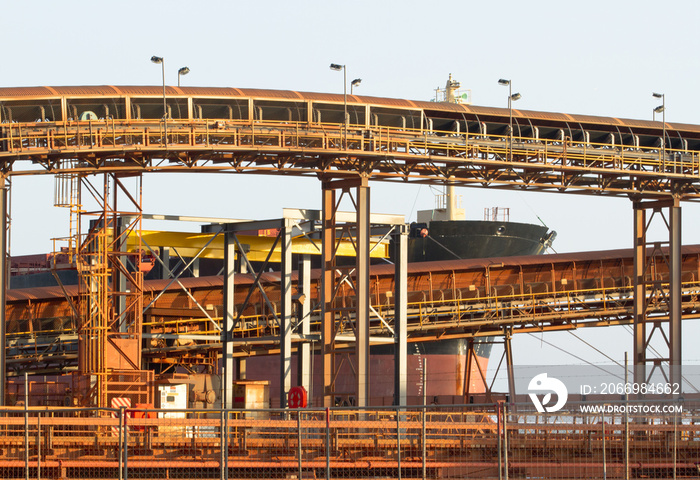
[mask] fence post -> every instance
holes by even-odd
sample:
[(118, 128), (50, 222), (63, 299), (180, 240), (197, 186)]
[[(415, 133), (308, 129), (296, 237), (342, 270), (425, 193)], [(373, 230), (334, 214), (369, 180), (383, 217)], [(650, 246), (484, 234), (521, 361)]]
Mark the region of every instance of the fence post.
[(37, 414), (37, 428), (36, 441), (37, 463), (37, 480), (41, 480), (41, 424), (40, 422), (41, 414), (39, 411)]
[(676, 480), (677, 476), (677, 449), (678, 427), (678, 421), (677, 412), (674, 408), (674, 427), (673, 458), (673, 479)]
[(326, 480), (330, 480), (330, 411), (327, 406), (325, 410), (326, 416)]
[(427, 379), (426, 373), (427, 365), (427, 359), (423, 358), (422, 383), (423, 408), (422, 423), (422, 476), (423, 480), (426, 480), (427, 473), (426, 464), (427, 436), (426, 427), (427, 401), (426, 387)]
[(127, 422), (126, 407), (122, 406), (120, 409), (120, 413), (123, 418), (123, 427), (124, 448), (123, 446), (124, 461), (123, 480), (128, 480), (128, 427)]
[(398, 480), (401, 480), (401, 446), (400, 423), (400, 410), (397, 406), (396, 413), (396, 424), (397, 446), (397, 469), (398, 471), (397, 476)]
[(630, 454), (629, 433), (630, 433), (629, 426), (629, 420), (628, 403), (629, 397), (628, 386), (630, 385), (628, 381), (628, 352), (625, 351), (624, 359), (625, 369), (625, 387), (624, 398), (625, 410), (624, 414), (625, 434), (624, 444), (625, 450), (625, 480), (629, 480), (630, 476), (630, 471), (629, 458)]
[(119, 480), (123, 480), (123, 462), (124, 458), (123, 447), (123, 416), (124, 418), (123, 411), (124, 407), (120, 407), (119, 414), (118, 440), (118, 470)]
[(502, 460), (502, 418), (500, 404), (495, 405), (497, 420), (497, 442), (498, 476), (499, 480), (502, 480), (503, 473)]
[(24, 420), (25, 440), (24, 438), (25, 446), (25, 480), (29, 480), (29, 443), (28, 420), (28, 374), (25, 370), (24, 375)]
[(421, 433), (422, 453), (422, 479), (426, 480), (426, 452), (427, 448), (426, 443), (427, 443), (426, 428), (426, 423), (427, 407), (428, 406), (424, 405), (422, 411), (422, 425), (421, 429), (422, 429)]
[(508, 480), (509, 476), (508, 467), (508, 435), (507, 416), (508, 414), (507, 409), (507, 405), (504, 401), (503, 406), (503, 426), (504, 440), (503, 444), (504, 456), (505, 476), (505, 480)]
[(601, 416), (602, 420), (601, 422), (602, 426), (602, 437), (603, 459), (603, 480), (607, 480), (607, 476), (606, 453), (606, 437), (605, 418), (604, 414)]
[(302, 411), (299, 407), (297, 410), (297, 438), (298, 444), (297, 448), (298, 464), (298, 479), (302, 480), (302, 448), (301, 419)]
[(224, 480), (228, 480), (228, 474), (229, 476), (228, 467), (229, 434), (228, 423), (228, 411), (224, 409), (224, 433), (225, 431), (224, 438), (224, 461), (225, 471)]
[(225, 434), (224, 417), (225, 413), (223, 409), (220, 412), (220, 480), (225, 480), (225, 457), (227, 453), (227, 448), (225, 451)]

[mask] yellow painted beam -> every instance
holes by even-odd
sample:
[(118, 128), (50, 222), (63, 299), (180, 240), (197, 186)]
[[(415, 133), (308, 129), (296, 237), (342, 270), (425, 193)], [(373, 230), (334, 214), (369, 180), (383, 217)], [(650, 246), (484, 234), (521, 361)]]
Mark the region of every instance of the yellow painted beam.
[[(179, 254), (184, 257), (194, 257), (212, 238), (215, 234), (207, 233), (163, 231), (142, 231), (142, 239), (151, 247), (159, 251), (161, 247), (170, 247), (176, 249)], [(250, 261), (264, 261), (275, 241), (275, 237), (247, 235), (238, 235), (239, 243), (250, 246), (250, 251), (247, 255)], [(306, 237), (297, 237), (292, 240), (292, 253), (300, 254), (321, 255), (321, 240), (313, 241)], [(224, 236), (219, 234), (200, 255), (200, 258), (206, 258), (223, 259), (224, 251)], [(337, 256), (355, 256), (355, 247), (348, 239), (342, 239), (338, 247)], [(383, 241), (370, 254), (372, 258), (389, 258), (389, 242)], [(136, 251), (139, 247), (139, 240), (137, 235), (134, 233), (128, 236), (127, 247), (129, 251)], [(271, 261), (280, 262), (280, 246), (278, 245), (272, 254)], [(143, 249), (147, 250), (146, 244), (141, 244)]]

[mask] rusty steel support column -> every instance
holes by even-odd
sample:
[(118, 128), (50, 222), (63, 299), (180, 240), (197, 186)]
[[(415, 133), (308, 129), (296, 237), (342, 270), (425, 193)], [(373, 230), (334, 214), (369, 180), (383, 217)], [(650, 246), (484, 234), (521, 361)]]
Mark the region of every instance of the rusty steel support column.
[(162, 271), (161, 274), (161, 278), (166, 280), (170, 279), (170, 247), (164, 246), (160, 249), (159, 255), (162, 262), (161, 267)]
[(8, 209), (7, 194), (8, 190), (4, 178), (0, 187), (0, 348), (0, 406), (5, 406), (6, 384), (6, 373), (7, 375), (6, 363), (6, 291), (9, 286), (8, 275), (7, 248), (7, 225)]
[[(465, 380), (463, 394), (467, 403), (472, 403), (471, 394), (473, 393), (471, 390), (473, 381), (472, 374), (472, 370), (476, 369), (477, 376), (476, 381), (482, 383), (485, 387), (485, 394), (486, 402), (491, 402), (491, 387), (487, 380), (486, 375), (487, 371), (482, 367), (481, 362), (477, 353), (477, 346), (480, 342), (473, 337), (467, 338), (467, 356), (465, 368)], [(499, 371), (505, 355), (505, 350), (499, 362), (494, 375)]]
[[(370, 194), (367, 176), (359, 178), (323, 181), (322, 241), (323, 273), (323, 337), (324, 406), (331, 406), (336, 396), (349, 400), (353, 397), (355, 405), (359, 407), (369, 405), (369, 318), (370, 312), (369, 281), (370, 233)], [(354, 358), (352, 358), (352, 370), (357, 374), (353, 392), (337, 392), (335, 388), (335, 376), (339, 373), (336, 358), (336, 335), (341, 327), (340, 322), (346, 322), (352, 325), (354, 336)], [(354, 267), (336, 265), (338, 205), (346, 193), (355, 206), (355, 211), (351, 218), (344, 214), (345, 220), (341, 236), (353, 237), (356, 250), (356, 259)], [(336, 294), (349, 286), (355, 297), (355, 307), (349, 307), (337, 301)], [(337, 199), (335, 191), (341, 190), (341, 196)], [(350, 192), (355, 191), (354, 199)]]
[(334, 357), (333, 352), (334, 348), (335, 314), (333, 307), (333, 294), (335, 271), (335, 191), (331, 188), (324, 188), (322, 192), (322, 261), (323, 267), (322, 292), (323, 296), (322, 305), (322, 347), (323, 369), (323, 403), (324, 407), (333, 407), (333, 402), (331, 395), (334, 389), (333, 385)]
[(646, 292), (644, 275), (646, 262), (646, 211), (642, 208), (638, 208), (634, 207), (634, 278), (633, 282), (634, 292), (634, 316), (633, 320), (634, 336), (634, 348), (633, 352), (634, 364), (634, 384), (641, 385), (646, 383), (646, 331), (645, 316)]
[(368, 406), (370, 397), (369, 384), (370, 373), (369, 368), (369, 316), (370, 312), (369, 277), (370, 237), (370, 191), (366, 177), (362, 176), (361, 183), (357, 188), (357, 208), (356, 243), (357, 247), (356, 258), (356, 296), (357, 300), (356, 323), (356, 345), (355, 349), (357, 366), (357, 391), (356, 406), (361, 407)]
[[(681, 228), (681, 208), (677, 197), (670, 200), (634, 202), (634, 372), (634, 382), (640, 384), (649, 382), (657, 367), (662, 370), (663, 378), (674, 386), (682, 384), (682, 281)], [(666, 252), (662, 247), (665, 242), (650, 242), (646, 235), (653, 220), (656, 215), (662, 218), (669, 234), (668, 248)], [(653, 358), (647, 355), (647, 351), (651, 348), (652, 338), (657, 330), (668, 348), (668, 357), (661, 353), (661, 358)], [(645, 324), (650, 321), (648, 309), (650, 305), (665, 304), (669, 314), (668, 320), (660, 320), (654, 317), (651, 332)], [(664, 210), (668, 210), (668, 218), (664, 214)], [(647, 211), (652, 211), (651, 215), (647, 216)], [(668, 364), (668, 372), (663, 370)]]
[[(130, 219), (122, 216), (115, 216), (112, 222), (116, 223), (115, 228), (114, 247), (115, 251), (122, 252), (127, 252), (127, 243), (125, 235), (125, 230), (131, 222)], [(113, 269), (113, 281), (117, 292), (125, 292), (128, 290), (127, 285), (127, 277), (117, 269)], [(123, 315), (126, 309), (127, 300), (125, 295), (118, 295), (115, 299), (115, 315), (118, 319)], [(119, 321), (119, 331), (126, 332), (127, 323)], [(121, 256), (118, 261), (124, 265), (128, 264), (128, 256)]]
[(233, 352), (232, 333), (234, 325), (235, 313), (234, 285), (235, 271), (235, 242), (233, 238), (233, 233), (226, 232), (224, 235), (224, 277), (223, 300), (223, 323), (221, 332), (223, 351), (221, 392), (222, 406), (227, 409), (233, 408), (233, 392), (232, 388), (234, 379), (234, 365)]
[(394, 318), (395, 340), (395, 367), (394, 404), (402, 406), (407, 405), (407, 359), (408, 355), (407, 346), (407, 259), (408, 225), (397, 226), (394, 235), (394, 254), (395, 270), (394, 293)]
[(304, 339), (297, 348), (298, 356), (298, 384), (304, 387), (308, 394), (309, 404), (313, 398), (312, 384), (313, 382), (313, 375), (311, 357), (314, 353), (308, 340), (310, 333), (310, 322), (311, 302), (310, 298), (311, 288), (311, 269), (310, 254), (299, 255), (298, 278), (297, 290), (299, 295), (298, 299), (299, 305), (299, 311), (297, 322), (302, 324), (299, 329)]
[(504, 333), (504, 345), (506, 361), (506, 365), (508, 380), (509, 402), (513, 407), (516, 402), (516, 386), (514, 370), (514, 364), (513, 360), (511, 339), (512, 337), (512, 327), (509, 327)]
[(670, 318), (669, 333), (670, 353), (669, 357), (670, 363), (670, 381), (673, 386), (678, 385), (682, 387), (682, 299), (682, 274), (681, 209), (678, 199), (674, 199), (674, 204), (670, 208), (670, 270)]
[(281, 367), (280, 376), (280, 408), (286, 408), (287, 404), (287, 394), (292, 386), (291, 366), (292, 358), (292, 245), (292, 224), (288, 219), (283, 219), (279, 235), (281, 243), (281, 268), (280, 301), (281, 305), (280, 326), (280, 363)]

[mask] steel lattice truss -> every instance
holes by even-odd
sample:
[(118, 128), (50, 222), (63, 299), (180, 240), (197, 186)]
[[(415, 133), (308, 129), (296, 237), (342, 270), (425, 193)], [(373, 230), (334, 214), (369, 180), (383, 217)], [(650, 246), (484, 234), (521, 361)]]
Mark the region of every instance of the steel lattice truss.
[[(630, 148), (578, 142), (545, 140), (525, 137), (489, 136), (383, 127), (358, 127), (345, 130), (342, 124), (316, 126), (301, 122), (169, 120), (167, 126), (167, 140), (162, 124), (140, 120), (124, 121), (93, 120), (88, 122), (16, 124), (3, 124), (0, 155), (3, 171), (8, 175), (115, 172), (131, 173), (183, 171), (264, 174), (287, 174), (328, 178), (346, 178), (367, 175), (371, 180), (431, 183), (452, 183), (460, 185), (616, 196), (655, 197), (672, 195), (685, 200), (700, 199), (700, 159), (697, 154), (666, 149)], [(68, 164), (63, 159), (79, 159)]]
[[(541, 257), (514, 257), (497, 266), (480, 260), (448, 261), (442, 269), (412, 268), (408, 279), (408, 342), (418, 342), (442, 339), (498, 336), (509, 330), (512, 334), (634, 324), (633, 281), (633, 260), (630, 253), (614, 251), (610, 256), (604, 252), (548, 256), (546, 261)], [(59, 289), (36, 291), (37, 298), (10, 298), (8, 302), (8, 319), (20, 325), (8, 335), (8, 364), (11, 371), (20, 371), (30, 365), (39, 371), (67, 371), (76, 359), (74, 345), (77, 340), (74, 322), (65, 322), (62, 330), (53, 330), (56, 316), (71, 317), (70, 305)], [(196, 341), (183, 342), (181, 347), (153, 344), (143, 350), (143, 355), (149, 362), (187, 365), (210, 364), (208, 353), (221, 348), (220, 336), (211, 330), (211, 320), (195, 306), (182, 308), (190, 294), (201, 303), (222, 304), (222, 278), (182, 278), (182, 287), (173, 286), (159, 296), (145, 312), (144, 323), (161, 326), (173, 323), (197, 337)], [(266, 291), (267, 300), (260, 294), (253, 295), (248, 306), (241, 314), (241, 324), (233, 333), (234, 338), (247, 340), (237, 347), (236, 356), (279, 354), (279, 326), (263, 305), (270, 301), (276, 306), (280, 300), (278, 279), (272, 274), (263, 274), (260, 280)], [(394, 280), (392, 267), (374, 266), (371, 273), (372, 309), (370, 332), (372, 338), (392, 338), (394, 306), (392, 297), (387, 295)], [(684, 321), (700, 317), (700, 249), (687, 246), (683, 255), (682, 309)], [(669, 310), (666, 302), (650, 302), (647, 307), (649, 321), (668, 321)], [(318, 335), (322, 326), (319, 310), (312, 312), (311, 335)], [(335, 295), (341, 301), (354, 297), (353, 289), (343, 284)], [(241, 286), (254, 281), (254, 276), (239, 274), (237, 280)], [(654, 273), (662, 282), (668, 282), (668, 270), (661, 268)], [(238, 309), (242, 305), (247, 292), (242, 290), (235, 300)], [(144, 304), (148, 304), (155, 292), (145, 288)], [(348, 348), (352, 345), (337, 341), (336, 349)], [(26, 319), (29, 314), (35, 327), (29, 327)], [(313, 282), (311, 292), (318, 290)]]

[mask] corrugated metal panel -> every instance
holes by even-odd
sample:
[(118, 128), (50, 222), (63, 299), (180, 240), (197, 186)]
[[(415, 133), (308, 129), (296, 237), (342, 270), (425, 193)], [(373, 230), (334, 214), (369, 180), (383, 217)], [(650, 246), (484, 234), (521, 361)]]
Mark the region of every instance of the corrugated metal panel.
[(172, 87), (174, 91), (177, 91), (179, 95), (202, 97), (245, 97), (244, 93), (239, 89), (230, 87), (200, 87), (184, 86), (182, 87)]
[[(416, 108), (415, 103), (408, 100), (389, 98), (378, 97), (368, 96), (356, 96), (356, 97), (365, 103), (373, 104), (379, 106), (394, 106), (406, 108)], [(342, 100), (342, 94), (341, 96), (341, 102)]]
[[(42, 299), (61, 298), (64, 296), (60, 288), (57, 286), (55, 287), (40, 287), (20, 289), (11, 289), (7, 290), (7, 302), (34, 300)], [(78, 295), (78, 285), (65, 286), (67, 294), (72, 297)]]
[[(200, 288), (221, 287), (223, 286), (223, 276), (212, 276), (210, 277), (200, 277), (180, 278), (179, 280), (185, 288), (192, 289)], [(144, 282), (144, 292), (159, 292), (165, 288), (172, 281), (168, 279), (162, 280), (151, 280)], [(236, 283), (244, 284), (252, 280), (252, 276), (244, 274), (236, 274)], [(170, 289), (180, 287), (176, 285), (171, 285)]]
[(279, 99), (283, 99), (302, 100), (304, 97), (297, 92), (284, 90), (275, 90), (253, 89), (249, 89), (245, 88), (239, 90), (246, 96), (259, 97), (264, 98)]
[(619, 126), (623, 124), (619, 119), (611, 117), (603, 117), (588, 115), (570, 115), (574, 122), (585, 124), (590, 124), (614, 126)]
[(423, 109), (427, 111), (446, 111), (464, 113), (468, 113), (464, 105), (454, 103), (434, 102), (421, 101), (417, 101), (413, 102), (417, 108)]
[(667, 129), (695, 132), (700, 133), (700, 125), (696, 125), (680, 123), (667, 123)]
[[(140, 95), (151, 96), (163, 96), (163, 90), (162, 86), (152, 85), (154, 86), (122, 86), (116, 87), (117, 91), (118, 91), (125, 95), (132, 95), (136, 96)], [(166, 95), (177, 95), (178, 93), (175, 88), (166, 85)]]
[(10, 87), (12, 88), (0, 87), (0, 98), (33, 97), (51, 96), (55, 96), (51, 89), (47, 87)]
[[(518, 116), (520, 116), (537, 119), (552, 121), (569, 122), (573, 121), (574, 116), (562, 113), (552, 112), (544, 112), (525, 110), (518, 109), (514, 109), (514, 112), (518, 112)], [(508, 116), (508, 109), (502, 109), (505, 113), (506, 116)]]
[[(70, 87), (51, 87), (60, 95), (98, 95), (113, 96), (120, 93), (118, 91), (114, 86), (72, 86)], [(161, 88), (161, 96), (162, 94), (162, 86)]]
[[(343, 94), (328, 93), (306, 92), (298, 92), (303, 96), (304, 100), (318, 101), (325, 102), (330, 102), (343, 103)], [(358, 103), (360, 98), (356, 95), (352, 95), (348, 94), (347, 97), (348, 103)]]
[[(642, 120), (626, 119), (622, 119), (614, 118), (622, 125), (628, 127), (637, 128), (642, 127), (647, 128), (651, 126), (653, 128), (654, 126), (652, 122)], [(656, 124), (656, 128), (662, 128), (660, 122)]]
[(509, 113), (507, 108), (486, 107), (480, 106), (469, 105), (464, 107), (468, 113), (472, 113), (478, 115), (484, 115), (503, 116), (508, 117)]

